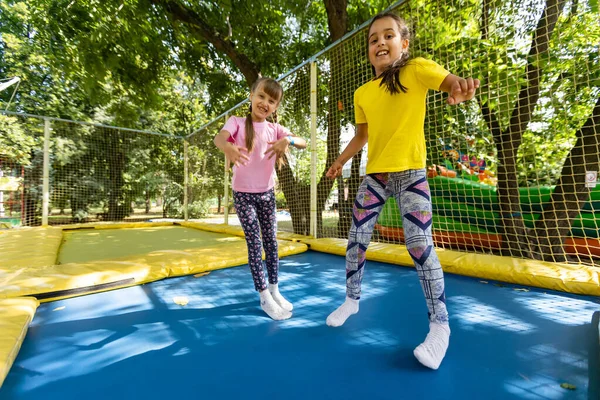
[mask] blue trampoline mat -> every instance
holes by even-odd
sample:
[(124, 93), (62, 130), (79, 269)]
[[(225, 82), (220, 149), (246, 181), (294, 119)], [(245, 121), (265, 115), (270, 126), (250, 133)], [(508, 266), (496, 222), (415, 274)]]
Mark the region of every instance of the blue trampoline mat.
[[(99, 399), (482, 399), (596, 399), (600, 382), (598, 331), (591, 325), (593, 312), (600, 310), (600, 299), (495, 283), (446, 274), (446, 292), (452, 332), (448, 353), (438, 372), (422, 367), (411, 353), (428, 333), (427, 311), (415, 269), (368, 261), (359, 312), (338, 329), (326, 326), (325, 319), (345, 298), (344, 258), (313, 251), (281, 259), (280, 289), (295, 306), (293, 317), (286, 321), (272, 321), (261, 311), (247, 266), (216, 271), (206, 276), (174, 278), (139, 286), (43, 304), (39, 307), (20, 352), (0, 392), (0, 399), (38, 400)], [(183, 295), (190, 301), (184, 306), (176, 304), (173, 299)], [(562, 382), (576, 386), (575, 391), (561, 388)]]

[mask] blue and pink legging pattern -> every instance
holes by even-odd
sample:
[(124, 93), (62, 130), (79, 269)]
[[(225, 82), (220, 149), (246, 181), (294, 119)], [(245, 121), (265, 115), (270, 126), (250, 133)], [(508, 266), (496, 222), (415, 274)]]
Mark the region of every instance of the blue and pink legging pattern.
[(403, 226), (406, 245), (415, 265), (426, 300), (431, 322), (448, 323), (443, 272), (434, 248), (432, 236), (432, 209), (430, 192), (425, 169), (418, 169), (392, 173), (370, 174), (365, 177), (359, 188), (353, 210), (353, 220), (349, 235), (346, 257), (346, 269), (347, 297), (358, 300), (361, 294), (361, 286), (366, 260), (365, 254), (371, 238), (376, 221), (387, 199), (391, 196), (395, 198), (403, 218)]
[[(264, 291), (267, 287), (263, 268), (262, 253), (263, 243), (266, 256), (266, 262), (269, 284), (277, 284), (279, 262), (276, 235), (277, 228), (275, 195), (273, 189), (266, 192), (258, 193), (233, 192), (236, 211), (245, 234), (248, 250), (248, 262), (256, 291)], [(263, 241), (261, 242), (261, 231)]]

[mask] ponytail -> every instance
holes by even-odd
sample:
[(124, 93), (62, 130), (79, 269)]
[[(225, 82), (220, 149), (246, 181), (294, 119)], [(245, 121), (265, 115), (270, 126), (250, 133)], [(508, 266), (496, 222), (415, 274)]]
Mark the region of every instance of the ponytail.
[[(277, 162), (277, 166), (279, 171), (287, 162), (288, 164), (288, 160), (287, 158), (290, 153), (289, 152), (289, 148), (288, 148), (285, 153), (282, 157), (278, 157)], [(278, 122), (278, 118), (277, 111), (274, 111), (270, 117), (271, 121), (270, 122), (277, 124)]]
[(406, 66), (409, 61), (409, 55), (407, 51), (401, 55), (401, 57), (392, 63), (385, 71), (381, 73), (380, 77), (382, 78), (379, 87), (385, 86), (386, 90), (391, 94), (397, 94), (401, 92), (406, 93), (408, 89), (401, 83), (400, 78), (400, 72), (403, 67)]
[(245, 127), (246, 135), (245, 142), (248, 153), (250, 153), (253, 147), (254, 141), (254, 135), (255, 135), (252, 118), (252, 105), (250, 104), (249, 110), (245, 120)]
[(274, 123), (278, 123), (278, 119), (277, 110), (276, 110), (271, 114), (270, 118), (270, 122)]

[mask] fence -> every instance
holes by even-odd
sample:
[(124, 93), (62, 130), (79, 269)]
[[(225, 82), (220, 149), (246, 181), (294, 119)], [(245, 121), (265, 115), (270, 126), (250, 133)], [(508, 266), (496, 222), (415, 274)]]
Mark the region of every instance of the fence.
[[(515, 8), (509, 1), (456, 1), (452, 2), (404, 1), (391, 8), (406, 19), (412, 31), (411, 55), (432, 58), (457, 75), (479, 77), (483, 83), (474, 100), (458, 106), (447, 106), (444, 93), (429, 91), (425, 132), (428, 149), (428, 172), (434, 216), (434, 238), (438, 246), (521, 257), (592, 264), (599, 255), (600, 188), (595, 186), (594, 174), (599, 168), (600, 69), (598, 13), (588, 2), (528, 1)], [(207, 213), (223, 215), (212, 220), (234, 224), (229, 171), (212, 141), (229, 116), (246, 116), (248, 104), (243, 102), (187, 136), (168, 135), (23, 115), (3, 117), (5, 123), (24, 129), (33, 142), (20, 164), (24, 170), (21, 219), (25, 225), (107, 220), (204, 217)], [(347, 237), (355, 194), (365, 172), (366, 150), (348, 162), (341, 177), (333, 181), (324, 174), (355, 133), (353, 91), (373, 77), (366, 53), (366, 24), (279, 78), (286, 94), (278, 112), (280, 123), (309, 142), (307, 150), (292, 150), (285, 165), (277, 170), (277, 198), (279, 229), (321, 237)], [(390, 200), (382, 211), (373, 238), (379, 242), (402, 242), (402, 216)], [(7, 174), (16, 175), (14, 166)]]

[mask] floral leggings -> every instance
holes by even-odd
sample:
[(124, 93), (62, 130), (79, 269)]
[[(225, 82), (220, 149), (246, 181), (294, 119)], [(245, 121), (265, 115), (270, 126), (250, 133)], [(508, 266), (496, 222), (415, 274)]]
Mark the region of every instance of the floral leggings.
[(267, 287), (265, 280), (262, 257), (262, 246), (260, 234), (262, 231), (269, 284), (277, 284), (279, 263), (278, 254), (278, 246), (276, 238), (277, 225), (275, 195), (273, 189), (262, 193), (250, 193), (233, 191), (234, 202), (237, 214), (245, 234), (248, 250), (248, 262), (256, 291), (264, 291)]
[(406, 246), (417, 270), (428, 308), (430, 321), (447, 324), (448, 318), (447, 314), (443, 272), (434, 248), (431, 229), (432, 219), (432, 208), (429, 189), (425, 169), (420, 169), (392, 173), (370, 174), (365, 177), (358, 191), (353, 210), (353, 220), (349, 235), (346, 257), (346, 272), (347, 296), (352, 299), (359, 300), (361, 292), (361, 286), (366, 260), (366, 253), (376, 221), (386, 201), (390, 196), (394, 197), (402, 215)]

